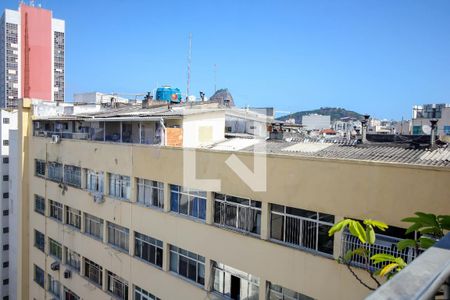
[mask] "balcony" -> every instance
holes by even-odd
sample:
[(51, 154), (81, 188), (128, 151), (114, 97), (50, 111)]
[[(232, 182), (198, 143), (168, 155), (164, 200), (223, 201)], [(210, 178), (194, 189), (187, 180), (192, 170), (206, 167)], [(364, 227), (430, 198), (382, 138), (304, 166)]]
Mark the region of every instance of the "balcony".
[(450, 299), (450, 233), (449, 233), (433, 246), (424, 252), (412, 262), (404, 269), (366, 298), (366, 300), (411, 300)]

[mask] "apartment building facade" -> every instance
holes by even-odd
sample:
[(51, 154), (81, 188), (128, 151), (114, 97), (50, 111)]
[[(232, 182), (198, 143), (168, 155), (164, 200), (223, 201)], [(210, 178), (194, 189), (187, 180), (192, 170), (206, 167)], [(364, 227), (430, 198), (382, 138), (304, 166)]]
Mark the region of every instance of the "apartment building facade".
[(29, 6), (22, 3), (17, 11), (6, 9), (0, 21), (0, 108), (16, 108), (18, 99), (28, 97), (49, 101), (64, 101), (65, 71), (65, 21), (58, 19), (52, 18), (52, 12), (38, 7)]
[(2, 230), (0, 243), (1, 245), (1, 265), (0, 278), (1, 282), (0, 289), (0, 296), (5, 300), (9, 295), (9, 287), (10, 283), (9, 276), (9, 257), (10, 253), (9, 244), (9, 219), (10, 183), (9, 164), (10, 158), (9, 154), (10, 144), (9, 131), (12, 130), (17, 129), (17, 111), (1, 109), (0, 112), (0, 139), (1, 143), (0, 147), (1, 155), (0, 179), (1, 177), (0, 192), (1, 197), (0, 208), (1, 213), (0, 218), (0, 222)]
[[(228, 166), (227, 161), (233, 154), (248, 166), (259, 153), (223, 151), (190, 147), (176, 147), (141, 143), (122, 137), (116, 140), (94, 139), (61, 133), (60, 138), (38, 134), (31, 115), (32, 103), (25, 100), (20, 113), (17, 147), (22, 156), (18, 161), (25, 182), (14, 192), (22, 201), (17, 210), (19, 223), (17, 251), (24, 254), (18, 264), (18, 298), (23, 299), (198, 299), (361, 299), (369, 293), (348, 271), (346, 266), (338, 264), (335, 259), (342, 255), (345, 240), (342, 235), (327, 236), (328, 228), (344, 217), (378, 219), (398, 228), (406, 226), (400, 220), (420, 210), (440, 214), (450, 212), (448, 183), (450, 179), (450, 169), (445, 167), (353, 160), (304, 157), (271, 153), (266, 155), (267, 169), (267, 191), (255, 192)], [(200, 181), (186, 180), (183, 159), (195, 157), (194, 169), (198, 179), (220, 179), (221, 187), (211, 191)], [(50, 119), (46, 122), (70, 123), (75, 120)], [(195, 128), (197, 135), (205, 137), (205, 128)], [(176, 123), (185, 131), (191, 130), (183, 123)], [(120, 122), (119, 128), (125, 127), (116, 115), (112, 121)], [(366, 273), (356, 269), (358, 275), (365, 279)]]
[(413, 107), (413, 114), (411, 122), (412, 130), (412, 134), (416, 135), (425, 134), (430, 134), (431, 128), (430, 120), (436, 120), (436, 134), (439, 136), (450, 136), (450, 104), (425, 104), (423, 105), (417, 105)]

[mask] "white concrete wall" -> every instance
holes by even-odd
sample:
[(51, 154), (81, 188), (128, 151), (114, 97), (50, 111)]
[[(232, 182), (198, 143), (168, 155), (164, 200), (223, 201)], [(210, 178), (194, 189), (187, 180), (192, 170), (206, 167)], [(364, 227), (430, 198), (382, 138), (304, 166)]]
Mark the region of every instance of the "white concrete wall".
[[(217, 112), (213, 112), (202, 114), (198, 114), (184, 117), (182, 125), (183, 131), (183, 147), (198, 147), (220, 141), (224, 139), (225, 115), (223, 111), (219, 111)], [(202, 133), (207, 131), (211, 131), (211, 138), (207, 139), (202, 138)]]
[(9, 232), (9, 279), (9, 299), (17, 299), (17, 254), (19, 251), (19, 243), (17, 238), (18, 234), (19, 225), (18, 223), (20, 219), (19, 217), (18, 194), (20, 184), (19, 180), (14, 180), (19, 178), (18, 157), (18, 142), (19, 138), (18, 134), (18, 130), (11, 130), (9, 134), (10, 140), (10, 146), (11, 154), (9, 158), (10, 161), (9, 166), (9, 175), (11, 179), (9, 183)]

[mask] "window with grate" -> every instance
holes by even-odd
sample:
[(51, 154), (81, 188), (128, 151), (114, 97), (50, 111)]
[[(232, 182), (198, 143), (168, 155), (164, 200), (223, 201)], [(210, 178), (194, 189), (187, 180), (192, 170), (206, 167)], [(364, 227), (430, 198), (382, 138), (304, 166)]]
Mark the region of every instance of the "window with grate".
[(131, 186), (130, 181), (130, 177), (128, 176), (124, 176), (116, 174), (109, 174), (109, 195), (113, 197), (118, 199), (129, 200), (130, 198)]
[(163, 209), (164, 205), (164, 183), (145, 179), (137, 178), (137, 186), (138, 190), (137, 197), (137, 202), (146, 206), (150, 207), (154, 207), (158, 208)]
[(170, 245), (170, 271), (177, 273), (177, 274), (201, 285), (204, 285), (205, 271), (205, 258), (195, 253)]
[(128, 251), (129, 247), (129, 231), (127, 228), (108, 222), (108, 243), (117, 247), (123, 250)]
[(64, 181), (65, 183), (74, 187), (81, 188), (81, 168), (76, 166), (68, 165), (64, 165)]
[(49, 255), (50, 255), (59, 260), (62, 260), (62, 245), (58, 242), (50, 238), (49, 239)]
[(176, 185), (170, 185), (171, 196), (171, 211), (180, 214), (203, 220), (207, 219), (206, 218), (206, 192), (198, 190), (192, 189), (187, 188)]
[(135, 232), (135, 256), (136, 256), (152, 264), (162, 268), (163, 252), (163, 242), (159, 240), (146, 235)]
[(77, 229), (81, 229), (81, 211), (67, 206), (65, 206), (65, 210), (66, 216), (65, 220), (66, 224), (71, 226)]
[(86, 258), (84, 258), (84, 276), (91, 282), (101, 287), (102, 287), (102, 277), (103, 271), (101, 266), (90, 260)]
[(48, 165), (48, 179), (54, 181), (58, 182), (62, 182), (63, 180), (63, 166), (61, 163), (55, 162), (49, 162)]
[(87, 213), (85, 213), (85, 218), (84, 216), (85, 224), (84, 232), (89, 235), (98, 239), (102, 240), (103, 238), (103, 220)]
[[(42, 160), (35, 160), (35, 175), (38, 176), (45, 177), (46, 175), (46, 162)], [(5, 162), (5, 157), (4, 159), (4, 164)], [(9, 160), (8, 158), (8, 162), (9, 164)]]
[(121, 278), (115, 274), (109, 271), (107, 273), (107, 284), (108, 292), (109, 292), (114, 295), (119, 299), (126, 300), (128, 299), (128, 282)]
[(63, 218), (63, 206), (61, 203), (51, 200), (49, 200), (50, 212), (50, 217), (61, 222), (62, 222)]

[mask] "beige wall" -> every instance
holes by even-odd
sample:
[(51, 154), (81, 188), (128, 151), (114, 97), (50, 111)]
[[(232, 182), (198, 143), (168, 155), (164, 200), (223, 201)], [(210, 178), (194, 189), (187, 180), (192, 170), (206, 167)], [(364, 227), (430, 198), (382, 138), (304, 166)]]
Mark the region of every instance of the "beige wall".
[[(222, 179), (221, 192), (232, 195), (247, 197), (263, 202), (263, 208), (269, 202), (332, 214), (338, 217), (369, 218), (381, 220), (391, 225), (406, 227), (399, 219), (412, 215), (416, 210), (450, 215), (450, 174), (449, 170), (426, 167), (416, 167), (396, 164), (303, 158), (289, 156), (269, 155), (267, 162), (267, 192), (253, 192), (224, 164), (230, 153), (219, 151), (197, 150), (197, 173), (199, 178)], [(32, 171), (29, 176), (30, 189), (29, 196), (30, 202), (34, 193), (129, 228), (130, 232), (137, 231), (225, 264), (267, 280), (318, 299), (361, 299), (369, 292), (355, 280), (345, 267), (328, 258), (192, 220), (175, 214), (142, 207), (134, 203), (124, 202), (107, 197), (104, 204), (95, 204), (88, 192), (71, 187), (63, 194), (57, 184), (34, 176)], [(86, 168), (182, 185), (183, 150), (174, 148), (64, 140), (59, 144), (50, 144), (50, 139), (33, 137), (31, 141), (30, 170), (34, 170), (34, 158), (76, 165)], [(163, 299), (202, 299), (214, 296), (202, 289), (165, 271), (155, 268), (111, 247), (34, 212), (30, 204), (30, 245), (34, 244), (33, 227), (107, 269), (128, 280), (130, 288), (135, 284)], [(60, 271), (53, 275), (65, 285), (85, 299), (110, 299), (107, 295), (77, 275), (66, 281)], [(51, 273), (49, 266), (53, 260), (32, 246), (30, 252), (30, 270), (34, 262)], [(43, 299), (43, 290), (32, 281), (34, 275), (30, 272), (30, 298)], [(252, 154), (238, 154), (247, 165), (252, 166)]]

